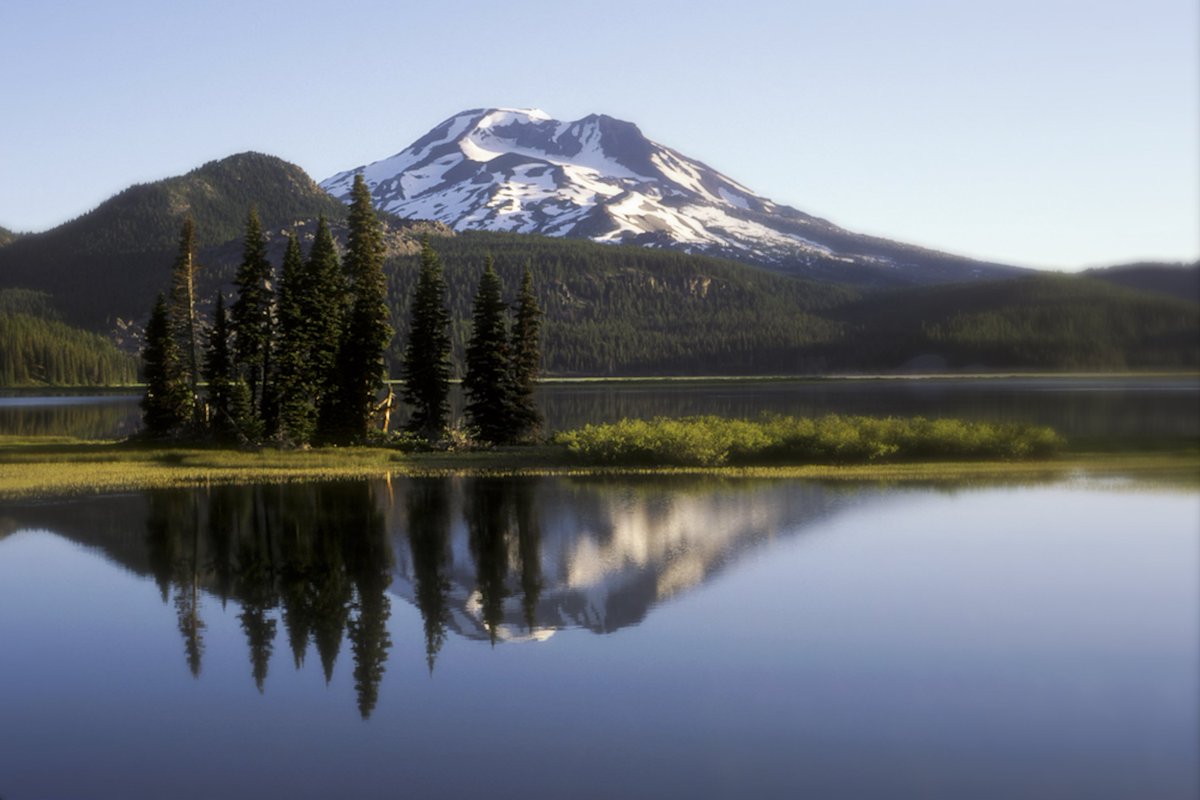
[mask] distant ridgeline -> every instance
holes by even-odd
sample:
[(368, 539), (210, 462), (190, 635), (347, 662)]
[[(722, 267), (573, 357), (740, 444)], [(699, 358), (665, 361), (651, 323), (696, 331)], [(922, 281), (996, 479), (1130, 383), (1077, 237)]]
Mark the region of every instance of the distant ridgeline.
[[(960, 277), (963, 282), (907, 285), (899, 272), (893, 285), (855, 283), (855, 274), (810, 281), (734, 261), (671, 250), (529, 235), (479, 232), (455, 234), (443, 224), (385, 218), (389, 307), (395, 330), (406, 331), (421, 236), (428, 234), (445, 268), (455, 363), (461, 364), (470, 330), (470, 305), (485, 258), (491, 253), (503, 283), (511, 292), (528, 262), (545, 319), (542, 331), (543, 375), (799, 374), (838, 371), (1200, 368), (1200, 301), (1188, 296), (1198, 268), (1101, 270), (1081, 276), (1020, 272), (1009, 278)], [(4, 385), (25, 382), (82, 382), (123, 380), (125, 361), (72, 325), (113, 338), (125, 352), (135, 353), (155, 295), (169, 278), (181, 220), (189, 213), (196, 221), (199, 312), (209, 324), (216, 288), (231, 296), (248, 208), (258, 209), (269, 258), (278, 270), (288, 230), (295, 230), (307, 252), (320, 214), (327, 217), (341, 248), (346, 244), (346, 208), (322, 191), (301, 168), (270, 156), (248, 153), (205, 164), (183, 176), (128, 188), (92, 211), (49, 232), (9, 237), (0, 230), (0, 287), (32, 291), (7, 295)], [(391, 376), (395, 376), (405, 341), (397, 335), (389, 353)], [(84, 361), (111, 365), (91, 370)], [(35, 341), (47, 352), (31, 354)]]
[(92, 386), (130, 384), (136, 381), (136, 361), (131, 355), (119, 351), (110, 340), (98, 334), (70, 326), (60, 320), (45, 294), (21, 289), (0, 289), (0, 386)]

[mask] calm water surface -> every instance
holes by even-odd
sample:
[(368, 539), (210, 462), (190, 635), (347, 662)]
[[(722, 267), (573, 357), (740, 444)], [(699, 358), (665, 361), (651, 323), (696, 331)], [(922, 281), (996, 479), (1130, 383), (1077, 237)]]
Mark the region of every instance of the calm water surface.
[[(1100, 437), (1120, 447), (1121, 442), (1170, 445), (1184, 439), (1200, 442), (1200, 377), (1050, 377), (1043, 378), (832, 380), (570, 383), (546, 384), (537, 395), (550, 431), (631, 417), (678, 416), (702, 414), (753, 417), (765, 412), (801, 415), (844, 414), (949, 416), (988, 421), (1048, 424), (1071, 438)], [(110, 438), (128, 435), (140, 427), (139, 396), (47, 397), (17, 395), (0, 398), (0, 435), (68, 435), (86, 438)], [(452, 398), (455, 415), (462, 415), (462, 400), (456, 386)], [(407, 413), (401, 409), (392, 420), (397, 427), (403, 425)]]
[(0, 506), (0, 798), (48, 797), (851, 797), (1003, 797), (1194, 798), (1200, 790), (1200, 492), (1143, 489), (1120, 482), (956, 489), (738, 479), (446, 479), (153, 492)]

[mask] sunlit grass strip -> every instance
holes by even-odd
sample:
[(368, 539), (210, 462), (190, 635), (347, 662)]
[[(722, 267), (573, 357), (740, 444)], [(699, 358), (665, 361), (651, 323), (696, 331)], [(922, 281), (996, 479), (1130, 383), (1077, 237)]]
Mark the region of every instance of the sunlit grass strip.
[(1037, 461), (943, 459), (930, 462), (735, 466), (666, 466), (582, 464), (570, 457), (566, 446), (503, 448), (479, 452), (405, 453), (382, 448), (319, 449), (308, 451), (238, 451), (176, 448), (164, 449), (132, 447), (116, 443), (81, 442), (60, 437), (40, 439), (0, 437), (0, 499), (58, 496), (172, 487), (416, 476), (473, 475), (477, 476), (544, 475), (571, 477), (709, 475), (724, 478), (763, 478), (975, 485), (1085, 479), (1135, 482), (1191, 491), (1200, 488), (1200, 453), (1192, 446), (1177, 452), (1129, 453), (1075, 453)]
[(1048, 457), (1060, 451), (1066, 442), (1052, 428), (1020, 424), (1002, 424), (939, 419), (828, 415), (816, 418), (769, 416), (751, 420), (706, 416), (682, 418), (629, 419), (560, 433), (555, 440), (581, 461), (592, 464), (663, 466), (708, 466), (782, 464), (849, 464), (942, 459), (987, 459), (1016, 460)]

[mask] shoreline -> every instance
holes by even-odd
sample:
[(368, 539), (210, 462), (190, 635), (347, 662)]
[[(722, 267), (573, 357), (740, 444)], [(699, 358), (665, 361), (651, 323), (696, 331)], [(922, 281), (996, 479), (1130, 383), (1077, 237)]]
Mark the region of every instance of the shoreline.
[(564, 448), (551, 445), (464, 452), (405, 453), (392, 449), (371, 447), (244, 451), (180, 447), (158, 448), (136, 447), (114, 442), (90, 442), (62, 437), (0, 438), (0, 501), (38, 500), (161, 488), (261, 483), (452, 476), (561, 476), (570, 477), (701, 476), (874, 482), (967, 484), (1040, 482), (1069, 479), (1130, 480), (1194, 491), (1200, 488), (1200, 451), (1185, 447), (1175, 451), (1099, 452), (1067, 452), (1043, 460), (915, 461), (840, 465), (818, 464), (783, 466), (641, 467), (590, 466), (572, 462)]

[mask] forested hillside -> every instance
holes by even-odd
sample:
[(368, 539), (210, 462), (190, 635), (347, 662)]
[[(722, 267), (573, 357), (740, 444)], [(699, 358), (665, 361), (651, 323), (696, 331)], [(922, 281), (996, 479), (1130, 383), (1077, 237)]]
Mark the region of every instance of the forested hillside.
[(136, 381), (136, 363), (133, 357), (120, 351), (105, 337), (67, 325), (58, 319), (44, 294), (23, 290), (0, 290), (0, 386), (50, 385), (55, 386), (87, 386), (129, 384)]
[(1141, 263), (1115, 266), (1088, 270), (1084, 274), (1088, 277), (1125, 287), (1132, 288), (1196, 302), (1200, 302), (1200, 262), (1189, 264)]
[(1194, 368), (1200, 365), (1200, 304), (1127, 289), (1084, 277), (1065, 275), (1042, 275), (1014, 280), (938, 287), (875, 294), (840, 309), (836, 316), (848, 326), (843, 350), (829, 358), (847, 369), (894, 369), (909, 366), (997, 369), (1059, 369)]
[(0, 227), (0, 247), (2, 247), (9, 244), (17, 239), (17, 234), (5, 228)]
[[(732, 262), (668, 251), (512, 234), (468, 233), (433, 241), (444, 263), (452, 319), (456, 321), (453, 338), (458, 356), (469, 333), (470, 306), (487, 254), (491, 254), (509, 297), (515, 296), (522, 268), (529, 263), (546, 320), (543, 332), (544, 369), (553, 375), (720, 374), (821, 371), (828, 368), (821, 350), (841, 340), (843, 325), (826, 317), (830, 311), (860, 297), (856, 290), (835, 285), (801, 281)], [(397, 331), (407, 330), (407, 312), (417, 267), (416, 256), (391, 259), (391, 295)], [(392, 352), (398, 355), (402, 342), (396, 341)]]
[[(805, 282), (718, 259), (661, 251), (507, 234), (469, 233), (435, 242), (445, 264), (453, 318), (460, 321), (455, 338), (457, 349), (465, 339), (470, 298), (486, 255), (491, 252), (510, 294), (516, 289), (519, 272), (526, 262), (532, 264), (546, 318), (543, 351), (548, 374), (616, 375), (671, 374), (794, 374), (848, 371), (880, 372), (911, 369), (1103, 369), (1200, 367), (1200, 304), (1134, 291), (1078, 276), (1047, 274), (1007, 280), (870, 292), (826, 283)], [(397, 330), (403, 330), (415, 262), (411, 259), (393, 260), (392, 298)]]

